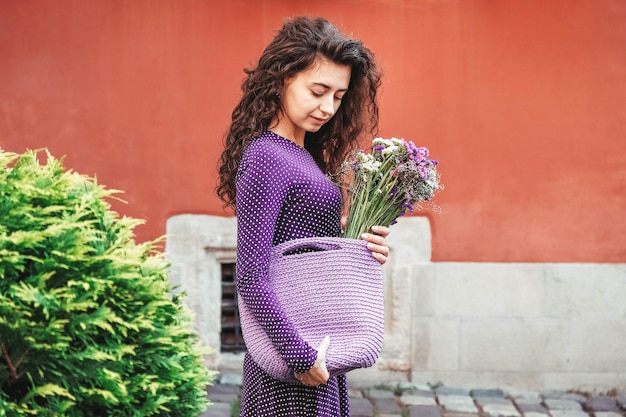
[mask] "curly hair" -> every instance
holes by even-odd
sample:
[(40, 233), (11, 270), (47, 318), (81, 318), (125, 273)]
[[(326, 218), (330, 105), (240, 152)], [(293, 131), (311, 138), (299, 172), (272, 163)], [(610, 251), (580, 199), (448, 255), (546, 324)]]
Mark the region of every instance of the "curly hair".
[(262, 54), (256, 67), (252, 69), (243, 69), (247, 76), (242, 83), (242, 98), (232, 113), (232, 121), (225, 138), (224, 149), (219, 161), (219, 183), (216, 189), (218, 196), (225, 202), (225, 206), (235, 207), (235, 181), (240, 160), (246, 148), (253, 139), (269, 128), (274, 117), (280, 108), (280, 96), (285, 80), (311, 67), (321, 57), (340, 65), (347, 65), (352, 69), (349, 86), (335, 115), (316, 132), (306, 132), (304, 145), (324, 172), (333, 176), (338, 174), (343, 160), (357, 146), (362, 134), (376, 136), (378, 127), (378, 114), (377, 91), (381, 82), (381, 74), (375, 62), (373, 53), (359, 40), (348, 38), (326, 19), (301, 17), (285, 21), (284, 25)]

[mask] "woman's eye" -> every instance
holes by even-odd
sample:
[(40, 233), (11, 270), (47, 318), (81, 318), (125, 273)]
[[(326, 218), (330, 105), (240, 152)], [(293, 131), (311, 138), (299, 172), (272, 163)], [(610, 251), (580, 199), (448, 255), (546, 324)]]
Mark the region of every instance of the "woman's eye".
[(313, 96), (318, 97), (324, 96), (323, 95), (324, 93), (322, 92), (312, 91)]
[(334, 96), (335, 100), (342, 101), (343, 97), (344, 96), (335, 96), (335, 98)]

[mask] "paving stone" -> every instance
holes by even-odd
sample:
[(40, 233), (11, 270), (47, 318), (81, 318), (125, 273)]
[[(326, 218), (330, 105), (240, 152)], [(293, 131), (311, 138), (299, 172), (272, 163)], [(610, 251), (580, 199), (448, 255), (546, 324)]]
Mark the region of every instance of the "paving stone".
[(512, 403), (507, 404), (488, 404), (482, 407), (483, 413), (492, 416), (518, 417), (520, 417), (519, 411), (514, 407)]
[(239, 394), (240, 390), (240, 388), (236, 386), (232, 385), (228, 385), (221, 384), (217, 385), (212, 385), (207, 387), (207, 392), (210, 393), (232, 393)]
[(409, 390), (403, 391), (402, 395), (410, 395), (426, 397), (435, 398), (435, 396), (434, 392), (428, 390), (416, 389), (413, 389)]
[(513, 401), (519, 406), (533, 406), (538, 405), (545, 408), (543, 405), (542, 400), (541, 398), (514, 398)]
[(521, 414), (525, 417), (546, 417), (550, 415), (546, 412), (548, 411), (544, 412), (528, 411), (530, 412), (524, 412)]
[(535, 391), (521, 390), (513, 389), (509, 389), (507, 392), (508, 396), (516, 400), (538, 400), (539, 402), (543, 399), (540, 393)]
[(549, 412), (548, 411), (542, 404), (538, 403), (526, 403), (517, 401), (516, 404), (519, 409), (522, 413), (526, 415), (528, 413), (539, 413), (546, 414)]
[(472, 398), (466, 395), (442, 395), (438, 397), (438, 399), (440, 404), (448, 411), (459, 413), (478, 413), (478, 410)]
[(612, 412), (618, 412), (620, 411), (615, 397), (605, 396), (594, 396), (588, 400), (586, 404), (587, 408), (595, 412), (599, 411)]
[(373, 390), (368, 390), (366, 394), (366, 397), (372, 399), (392, 399), (396, 398), (394, 392), (390, 390), (372, 389)]
[(619, 412), (609, 411), (599, 411), (601, 412), (596, 412), (594, 413), (595, 417), (623, 417), (623, 414)]
[(224, 385), (220, 384), (220, 385), (209, 386), (207, 389), (207, 395), (210, 400), (215, 403), (231, 403), (237, 400), (240, 394), (240, 390), (237, 386), (231, 385)]
[(231, 405), (224, 403), (215, 403), (208, 407), (206, 411), (199, 415), (198, 417), (231, 417)]
[(505, 393), (500, 389), (475, 389), (470, 392), (471, 396), (475, 398), (480, 397), (499, 398), (503, 398), (505, 397)]
[(225, 403), (229, 404), (234, 402), (238, 399), (238, 395), (228, 394), (221, 394), (217, 393), (219, 394), (212, 394), (208, 397), (211, 402), (216, 403)]
[(556, 409), (554, 410), (549, 410), (550, 415), (553, 417), (589, 417), (591, 416), (587, 413), (581, 410), (567, 409)]
[(360, 389), (355, 389), (349, 388), (348, 393), (349, 397), (352, 398), (364, 398), (364, 395), (362, 390)]
[(616, 398), (616, 400), (618, 404), (622, 409), (626, 410), (626, 394), (621, 394), (623, 395), (618, 395)]
[(412, 383), (414, 382), (402, 381), (404, 382), (398, 382), (398, 386), (397, 384), (398, 389), (402, 390), (403, 391), (409, 391), (413, 390), (418, 389), (416, 384)]
[(409, 415), (411, 417), (441, 417), (442, 413), (440, 407), (436, 406), (426, 405), (412, 405), (408, 407)]
[(406, 405), (436, 406), (438, 405), (434, 396), (425, 396), (410, 394), (403, 393), (399, 400), (400, 400), (401, 404)]
[(436, 395), (440, 396), (441, 395), (469, 395), (469, 390), (461, 388), (457, 388), (451, 387), (441, 386), (434, 389)]
[(488, 404), (512, 404), (510, 400), (503, 397), (474, 397), (475, 402), (481, 407)]
[(401, 394), (400, 399), (400, 403), (408, 405), (437, 405), (436, 398), (432, 391), (425, 391), (416, 389), (412, 389), (414, 390), (405, 391)]
[(243, 380), (242, 374), (238, 373), (225, 373), (220, 375), (220, 384), (223, 385), (230, 385), (241, 386), (243, 382), (242, 378)]
[(480, 415), (476, 413), (463, 413), (445, 412), (444, 410), (443, 417), (476, 417)]
[(578, 401), (570, 400), (547, 399), (543, 402), (550, 411), (555, 410), (582, 410), (582, 406)]
[(428, 391), (433, 392), (433, 386), (428, 384), (413, 384), (414, 388), (415, 388), (421, 391)]
[(350, 413), (351, 417), (370, 417), (374, 415), (373, 404), (368, 400), (364, 398), (351, 398), (350, 401)]
[(575, 393), (566, 393), (563, 397), (563, 399), (577, 401), (583, 404), (589, 399), (584, 395)]
[(587, 402), (587, 397), (581, 394), (573, 393), (569, 392), (555, 391), (549, 391), (551, 392), (546, 392), (542, 394), (544, 399), (565, 400), (569, 400), (578, 402), (583, 404)]
[(372, 399), (373, 407), (378, 410), (378, 415), (385, 415), (396, 414), (401, 415), (402, 411), (401, 407), (395, 399), (382, 398), (378, 399)]

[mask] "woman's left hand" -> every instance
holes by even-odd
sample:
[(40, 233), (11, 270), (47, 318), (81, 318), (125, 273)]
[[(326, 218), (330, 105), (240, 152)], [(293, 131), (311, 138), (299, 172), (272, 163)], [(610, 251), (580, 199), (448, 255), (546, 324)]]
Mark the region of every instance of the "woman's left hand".
[[(373, 256), (382, 264), (384, 264), (389, 256), (389, 246), (386, 244), (385, 239), (388, 235), (390, 231), (388, 227), (382, 226), (373, 226), (371, 229), (371, 233), (365, 233), (361, 235), (361, 239), (368, 241), (367, 247), (371, 251)], [(348, 218), (344, 217), (342, 219), (342, 227), (345, 227)]]

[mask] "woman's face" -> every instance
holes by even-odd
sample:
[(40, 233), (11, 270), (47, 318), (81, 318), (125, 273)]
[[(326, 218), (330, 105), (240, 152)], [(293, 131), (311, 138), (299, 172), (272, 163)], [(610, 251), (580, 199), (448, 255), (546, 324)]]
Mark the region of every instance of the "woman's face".
[(271, 130), (280, 135), (294, 141), (302, 146), (304, 142), (305, 132), (316, 132), (333, 116), (339, 107), (342, 99), (348, 88), (350, 82), (351, 72), (350, 66), (340, 65), (326, 59), (318, 59), (311, 67), (298, 73), (294, 76), (285, 80), (283, 91), (281, 95), (281, 107), (272, 125)]

